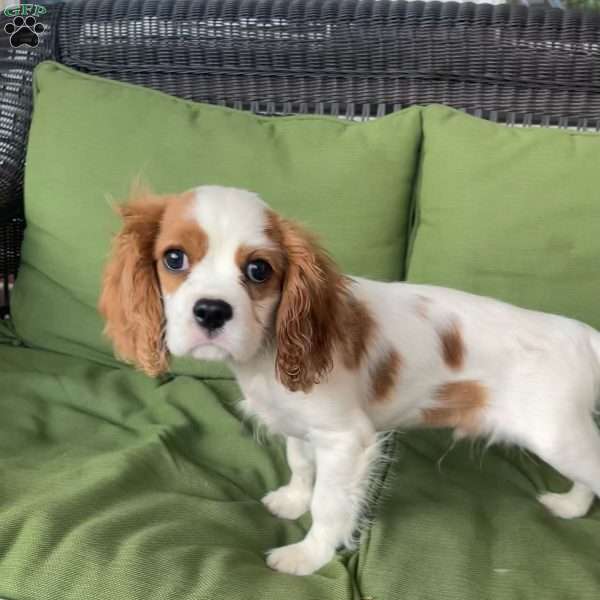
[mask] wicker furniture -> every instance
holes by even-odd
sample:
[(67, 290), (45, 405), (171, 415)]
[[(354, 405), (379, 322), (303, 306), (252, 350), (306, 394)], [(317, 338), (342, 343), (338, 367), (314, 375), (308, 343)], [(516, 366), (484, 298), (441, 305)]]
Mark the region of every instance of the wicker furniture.
[(600, 129), (600, 15), (555, 9), (449, 3), (364, 0), (91, 0), (50, 6), (37, 20), (45, 26), (38, 47), (12, 47), (3, 27), (12, 17), (4, 15), (0, 24), (0, 283), (7, 313), (10, 281), (17, 272), (24, 220), (23, 203), (23, 174), (32, 95), (31, 82), (33, 67), (42, 60), (53, 59), (85, 72), (152, 87), (177, 96), (269, 114), (318, 113), (353, 118), (373, 118), (412, 104), (444, 103), (488, 119), (517, 124)]

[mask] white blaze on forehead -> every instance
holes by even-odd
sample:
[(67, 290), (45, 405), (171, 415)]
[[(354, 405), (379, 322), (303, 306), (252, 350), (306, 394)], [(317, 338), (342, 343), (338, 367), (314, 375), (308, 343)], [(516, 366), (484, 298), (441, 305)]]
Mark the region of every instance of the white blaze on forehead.
[(208, 237), (207, 251), (204, 257), (191, 271), (186, 282), (189, 289), (201, 297), (224, 299), (234, 305), (247, 295), (241, 283), (241, 270), (236, 261), (237, 252), (242, 247), (265, 247), (274, 245), (266, 235), (267, 218), (266, 205), (256, 194), (244, 190), (214, 186), (203, 186), (196, 189), (194, 201), (191, 209), (193, 216)]
[(192, 209), (193, 215), (208, 236), (209, 240), (207, 256), (224, 258), (225, 256), (232, 257), (241, 245), (261, 247), (272, 244), (265, 234), (267, 205), (261, 200), (257, 194), (244, 190), (214, 186), (202, 186), (195, 189), (196, 197)]

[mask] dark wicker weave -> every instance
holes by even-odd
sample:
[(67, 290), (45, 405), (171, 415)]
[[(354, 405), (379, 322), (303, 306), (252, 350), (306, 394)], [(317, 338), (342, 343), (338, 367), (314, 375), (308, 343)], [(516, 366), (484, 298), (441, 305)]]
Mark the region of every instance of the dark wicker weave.
[[(46, 27), (39, 47), (11, 49), (7, 35), (0, 31), (1, 114), (0, 125), (0, 269), (6, 286), (9, 274), (16, 273), (23, 221), (22, 188), (25, 147), (31, 109), (31, 76), (33, 65), (49, 57), (86, 72), (156, 88), (181, 97), (267, 113), (307, 112), (364, 117), (379, 116), (404, 106), (437, 102), (457, 107), (488, 119), (514, 123), (600, 128), (600, 15), (550, 9), (449, 3), (411, 3), (382, 0), (92, 0), (52, 6), (40, 20)], [(1, 29), (9, 18), (2, 16)]]

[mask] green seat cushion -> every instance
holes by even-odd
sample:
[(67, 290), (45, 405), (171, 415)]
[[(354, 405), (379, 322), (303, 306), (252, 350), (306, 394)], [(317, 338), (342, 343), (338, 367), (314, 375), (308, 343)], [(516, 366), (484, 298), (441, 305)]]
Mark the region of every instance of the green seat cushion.
[(423, 141), (416, 195), (416, 219), (406, 279), (413, 282), (437, 284), (495, 297), (518, 305), (573, 317), (600, 328), (600, 135), (559, 130), (509, 127), (485, 121), (445, 107), (433, 106), (423, 110)]
[[(17, 334), (30, 345), (114, 364), (109, 342), (101, 336), (102, 322), (96, 311), (101, 275), (111, 238), (120, 224), (109, 202), (125, 199), (134, 179), (139, 178), (160, 193), (183, 191), (202, 184), (233, 186), (258, 192), (276, 211), (302, 222), (315, 231), (346, 272), (388, 280), (403, 278), (410, 198), (420, 139), (420, 108), (411, 108), (374, 121), (359, 123), (318, 116), (263, 117), (244, 112), (181, 100), (150, 89), (85, 75), (49, 61), (37, 67), (34, 79), (34, 110), (28, 145), (25, 185), (26, 230), (20, 271), (14, 295), (13, 312)], [(188, 362), (174, 370), (221, 377), (225, 372), (213, 366), (195, 368)]]
[(265, 563), (265, 551), (289, 541), (300, 541), (309, 527), (309, 517), (296, 522), (274, 518), (259, 501), (263, 494), (283, 483), (288, 476), (281, 445), (265, 441), (258, 445), (251, 430), (236, 417), (235, 404), (240, 391), (231, 380), (203, 382), (182, 375), (160, 383), (128, 368), (108, 368), (93, 361), (0, 343), (0, 486), (0, 598), (8, 600), (195, 600), (199, 599), (256, 600), (351, 600), (353, 579), (341, 555), (316, 575), (303, 578), (274, 573)]

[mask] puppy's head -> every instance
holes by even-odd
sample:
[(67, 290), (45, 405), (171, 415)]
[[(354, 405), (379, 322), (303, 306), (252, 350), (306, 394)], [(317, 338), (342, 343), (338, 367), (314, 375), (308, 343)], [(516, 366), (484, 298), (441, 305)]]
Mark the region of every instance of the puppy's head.
[(339, 314), (345, 293), (344, 279), (311, 235), (296, 224), (280, 217), (268, 208), (257, 195), (242, 190), (205, 186), (180, 195), (157, 196), (147, 193), (139, 194), (119, 209), (124, 225), (113, 243), (112, 255), (105, 271), (99, 308), (106, 320), (106, 333), (112, 340), (117, 353), (152, 376), (167, 370), (167, 353), (201, 359), (221, 359), (245, 363), (266, 348), (274, 351), (277, 377), (289, 389), (307, 391), (332, 368), (334, 346), (341, 337)]

